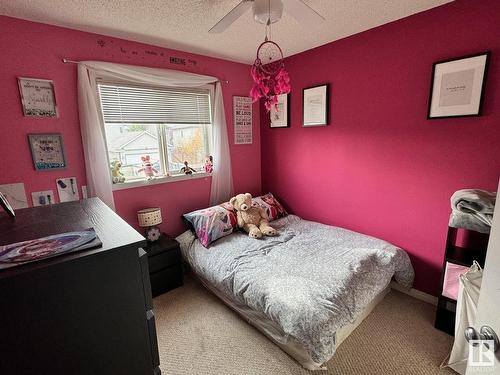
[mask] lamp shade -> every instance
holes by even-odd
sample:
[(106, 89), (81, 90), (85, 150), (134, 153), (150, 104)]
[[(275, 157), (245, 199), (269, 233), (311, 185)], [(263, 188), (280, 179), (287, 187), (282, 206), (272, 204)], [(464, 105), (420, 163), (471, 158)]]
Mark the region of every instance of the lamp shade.
[(137, 212), (139, 225), (141, 227), (148, 227), (157, 225), (161, 223), (162, 223), (161, 209), (159, 208), (148, 208), (140, 210)]

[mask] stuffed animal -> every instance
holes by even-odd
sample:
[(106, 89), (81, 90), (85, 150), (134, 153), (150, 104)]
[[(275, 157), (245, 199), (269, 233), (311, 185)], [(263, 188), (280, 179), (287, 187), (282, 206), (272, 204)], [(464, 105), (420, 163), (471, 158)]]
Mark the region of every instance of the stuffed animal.
[(191, 174), (197, 171), (190, 167), (189, 166), (187, 161), (184, 162), (184, 167), (181, 168), (181, 173), (187, 174), (185, 175)]
[(212, 173), (213, 169), (213, 158), (211, 155), (207, 155), (209, 156), (206, 156), (205, 161), (204, 169), (206, 173)]
[(122, 165), (120, 161), (116, 160), (113, 160), (110, 164), (111, 171), (112, 175), (112, 182), (115, 183), (121, 183), (125, 182), (125, 176), (121, 173), (121, 169)]
[(155, 177), (155, 173), (159, 172), (155, 169), (150, 161), (150, 157), (151, 156), (147, 155), (145, 156), (141, 156), (142, 164), (142, 168), (138, 169), (138, 173), (143, 172), (149, 181)]
[(264, 210), (260, 207), (252, 206), (252, 198), (251, 194), (248, 193), (244, 194), (240, 194), (230, 199), (230, 203), (237, 212), (237, 222), (238, 226), (247, 232), (251, 238), (260, 238), (264, 235), (269, 236), (273, 236), (277, 234), (277, 231), (269, 225), (267, 216)]

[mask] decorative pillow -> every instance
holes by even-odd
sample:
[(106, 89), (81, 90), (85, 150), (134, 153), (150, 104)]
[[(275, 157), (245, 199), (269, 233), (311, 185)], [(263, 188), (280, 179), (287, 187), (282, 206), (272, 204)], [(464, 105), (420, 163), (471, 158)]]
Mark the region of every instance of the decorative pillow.
[(237, 223), (236, 214), (231, 204), (226, 202), (219, 205), (200, 210), (194, 211), (183, 215), (184, 219), (189, 223), (198, 238), (204, 247), (208, 247), (211, 243), (220, 238), (231, 234), (236, 227)]
[(277, 219), (288, 215), (288, 214), (281, 204), (277, 200), (272, 193), (268, 193), (258, 197), (253, 198), (252, 204), (261, 207), (265, 209), (270, 222)]

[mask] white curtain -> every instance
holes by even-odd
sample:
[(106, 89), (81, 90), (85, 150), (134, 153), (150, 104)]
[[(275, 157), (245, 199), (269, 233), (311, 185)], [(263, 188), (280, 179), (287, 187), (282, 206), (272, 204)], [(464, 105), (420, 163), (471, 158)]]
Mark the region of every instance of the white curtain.
[(230, 155), (221, 84), (217, 78), (178, 71), (151, 68), (94, 61), (83, 61), (78, 64), (78, 92), (80, 121), (84, 152), (89, 195), (98, 197), (114, 210), (114, 203), (105, 137), (104, 125), (100, 110), (100, 105), (97, 87), (97, 79), (107, 80), (167, 87), (200, 87), (208, 84), (215, 83), (214, 106), (212, 137), (214, 165), (210, 199), (212, 205), (228, 200), (233, 192), (233, 188)]
[(456, 308), (455, 331), (455, 340), (450, 354), (441, 367), (450, 367), (458, 373), (462, 375), (466, 373), (467, 364), (469, 352), (469, 345), (465, 337), (464, 332), (467, 327), (472, 327), (476, 326), (477, 309), (483, 274), (483, 270), (475, 260), (467, 272), (459, 276), (459, 289)]

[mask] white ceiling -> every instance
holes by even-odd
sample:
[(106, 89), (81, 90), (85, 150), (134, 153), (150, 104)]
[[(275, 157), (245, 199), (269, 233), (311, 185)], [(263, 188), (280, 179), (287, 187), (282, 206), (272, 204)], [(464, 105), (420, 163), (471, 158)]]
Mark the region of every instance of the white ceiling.
[[(256, 47), (264, 40), (264, 26), (255, 22), (250, 11), (245, 14), (222, 34), (209, 34), (208, 30), (241, 0), (35, 0), (0, 0), (0, 14), (55, 25), (137, 41), (159, 46), (247, 63), (252, 63), (255, 58)], [(284, 12), (282, 20), (272, 26), (272, 39), (280, 44), (286, 57), (368, 29), (429, 9), (453, 1), (451, 0), (303, 0), (327, 19), (323, 23), (303, 25)]]

